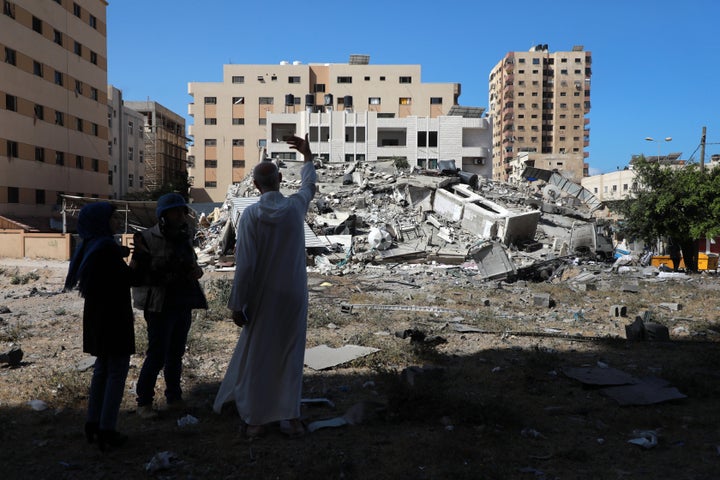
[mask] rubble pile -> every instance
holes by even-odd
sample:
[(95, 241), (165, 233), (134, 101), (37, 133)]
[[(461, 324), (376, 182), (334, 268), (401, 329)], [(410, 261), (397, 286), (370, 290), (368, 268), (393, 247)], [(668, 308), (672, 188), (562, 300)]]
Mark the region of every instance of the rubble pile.
[[(456, 169), (452, 160), (440, 170), (398, 168), (393, 160), (372, 163), (317, 164), (317, 192), (306, 219), (309, 228), (306, 240), (310, 267), (322, 273), (345, 274), (362, 271), (368, 264), (418, 263), (456, 265), (483, 279), (549, 278), (560, 265), (585, 260), (613, 260), (613, 246), (593, 219), (591, 208), (575, 196), (566, 194), (553, 184), (538, 181), (515, 184), (491, 181)], [(250, 176), (230, 187), (224, 204), (209, 215), (200, 217), (198, 239), (201, 263), (217, 267), (231, 267), (235, 228), (244, 206), (257, 200), (259, 193), (254, 187)], [(279, 162), (283, 178), (281, 192), (291, 194), (300, 187), (299, 164)]]

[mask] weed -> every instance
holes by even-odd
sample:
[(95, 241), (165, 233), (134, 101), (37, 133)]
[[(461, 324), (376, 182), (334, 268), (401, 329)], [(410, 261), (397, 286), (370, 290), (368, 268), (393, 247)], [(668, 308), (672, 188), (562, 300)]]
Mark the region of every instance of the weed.
[(17, 343), (22, 339), (30, 336), (29, 332), (30, 326), (21, 318), (23, 317), (18, 317), (16, 322), (11, 325), (6, 326), (0, 333), (0, 341), (6, 342)]
[(232, 279), (217, 279), (204, 282), (204, 288), (208, 304), (208, 309), (201, 311), (200, 315), (205, 319), (212, 321), (223, 321), (228, 319), (230, 314), (227, 305), (232, 288)]
[(35, 272), (31, 272), (24, 274), (20, 274), (17, 270), (13, 275), (11, 279), (11, 284), (16, 285), (24, 285), (32, 281), (36, 281), (41, 277)]
[(76, 408), (81, 401), (87, 398), (89, 384), (89, 380), (86, 373), (75, 369), (70, 370), (53, 370), (46, 378), (46, 382), (36, 387), (34, 392), (35, 398), (46, 399), (52, 399), (56, 407), (69, 407)]

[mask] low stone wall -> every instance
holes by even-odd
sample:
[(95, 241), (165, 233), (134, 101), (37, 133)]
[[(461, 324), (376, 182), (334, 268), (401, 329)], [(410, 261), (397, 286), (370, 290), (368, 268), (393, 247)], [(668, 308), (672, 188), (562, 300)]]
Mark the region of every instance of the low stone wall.
[(62, 260), (69, 260), (71, 253), (71, 246), (72, 240), (70, 234), (54, 233), (28, 233), (20, 229), (2, 229), (0, 232), (0, 257), (19, 258), (40, 258)]

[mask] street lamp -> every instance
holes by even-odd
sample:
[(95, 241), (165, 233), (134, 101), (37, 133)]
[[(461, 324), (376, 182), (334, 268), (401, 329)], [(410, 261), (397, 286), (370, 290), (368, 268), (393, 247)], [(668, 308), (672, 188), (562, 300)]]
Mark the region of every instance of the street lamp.
[[(661, 141), (659, 140), (655, 140), (654, 138), (650, 137), (645, 137), (645, 140), (651, 142), (656, 142), (658, 146), (658, 165), (660, 162), (660, 149)], [(665, 137), (663, 141), (668, 142), (672, 141), (672, 137)]]

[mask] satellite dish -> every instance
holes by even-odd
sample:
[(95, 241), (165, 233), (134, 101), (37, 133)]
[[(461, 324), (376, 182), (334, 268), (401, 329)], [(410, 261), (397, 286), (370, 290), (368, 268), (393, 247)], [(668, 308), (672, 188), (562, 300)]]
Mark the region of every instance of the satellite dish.
[(549, 184), (542, 188), (543, 199), (547, 201), (553, 202), (559, 199), (561, 195), (560, 189), (554, 185)]

